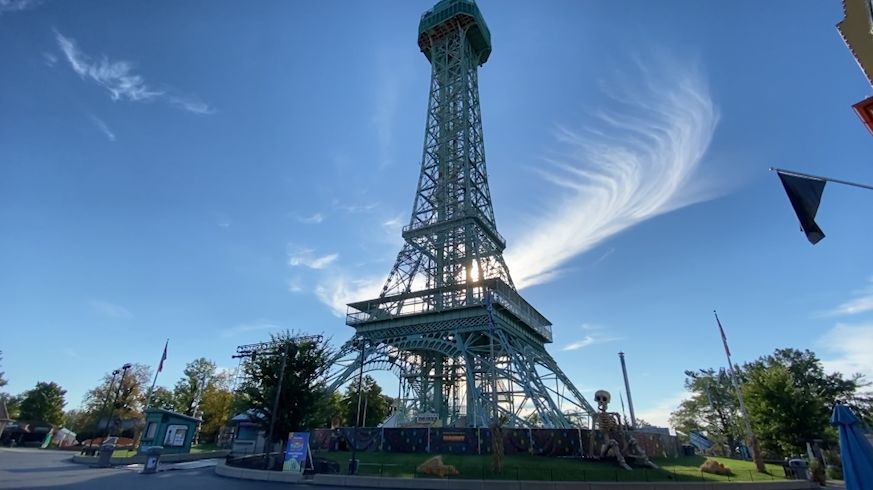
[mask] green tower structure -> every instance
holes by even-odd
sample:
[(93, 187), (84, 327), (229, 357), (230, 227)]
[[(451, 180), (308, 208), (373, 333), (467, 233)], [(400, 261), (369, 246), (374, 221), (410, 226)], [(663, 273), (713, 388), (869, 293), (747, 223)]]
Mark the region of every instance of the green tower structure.
[(518, 294), (502, 255), (507, 243), (497, 230), (486, 170), (477, 70), (489, 59), (492, 50), (491, 35), (477, 4), (471, 0), (442, 0), (420, 17), (418, 44), (431, 65), (431, 79), (421, 166), (411, 217), (401, 233), (405, 242), (378, 298), (350, 303), (346, 323), (355, 328), (355, 335), (338, 351), (329, 383), (334, 390), (361, 372), (386, 369), (396, 374), (400, 381), (397, 423), (436, 419), (442, 426), (487, 427), (498, 416), (510, 427), (531, 427), (535, 421), (547, 427), (566, 428), (586, 425), (594, 410), (548, 354), (544, 345), (552, 341), (551, 323)]

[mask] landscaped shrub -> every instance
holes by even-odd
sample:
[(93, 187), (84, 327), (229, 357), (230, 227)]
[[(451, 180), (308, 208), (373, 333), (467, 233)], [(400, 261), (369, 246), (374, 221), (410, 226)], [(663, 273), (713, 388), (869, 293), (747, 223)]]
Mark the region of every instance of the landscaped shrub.
[(728, 467), (721, 463), (715, 460), (711, 459), (707, 459), (699, 468), (701, 472), (725, 476), (729, 476), (733, 474), (732, 470)]

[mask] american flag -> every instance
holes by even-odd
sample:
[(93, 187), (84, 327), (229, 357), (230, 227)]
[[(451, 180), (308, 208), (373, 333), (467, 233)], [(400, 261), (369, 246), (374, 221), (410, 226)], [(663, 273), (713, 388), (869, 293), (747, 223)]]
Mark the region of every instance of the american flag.
[(715, 313), (715, 317), (717, 321), (724, 347), (727, 354), (729, 356), (731, 355), (725, 333), (718, 317)]
[(159, 365), (157, 372), (159, 373), (162, 372), (164, 362), (167, 358), (167, 353), (168, 339), (165, 344), (165, 345)]

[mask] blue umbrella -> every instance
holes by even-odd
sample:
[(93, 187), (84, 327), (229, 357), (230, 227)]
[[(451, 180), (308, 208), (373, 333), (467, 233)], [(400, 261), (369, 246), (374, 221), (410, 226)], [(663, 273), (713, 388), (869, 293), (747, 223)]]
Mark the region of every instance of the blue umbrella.
[(873, 447), (864, 435), (859, 420), (846, 405), (837, 404), (834, 408), (831, 423), (838, 426), (844, 479), (847, 490), (859, 490), (870, 489), (873, 484)]

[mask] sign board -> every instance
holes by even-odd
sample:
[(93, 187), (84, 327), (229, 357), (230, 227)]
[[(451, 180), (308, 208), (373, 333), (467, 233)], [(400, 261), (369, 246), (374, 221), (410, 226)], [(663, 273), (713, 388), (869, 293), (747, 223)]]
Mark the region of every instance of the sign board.
[(309, 444), (310, 432), (291, 432), (289, 435), (284, 456), (283, 471), (301, 474), (305, 467), (309, 453)]
[(427, 425), (431, 425), (439, 419), (438, 414), (429, 412), (425, 412), (417, 415), (415, 419), (416, 424)]
[(698, 432), (692, 431), (689, 433), (690, 443), (699, 449), (703, 450), (711, 448), (713, 446), (713, 442), (703, 435)]

